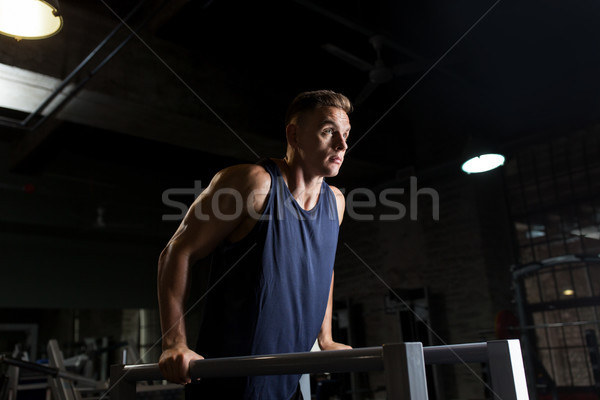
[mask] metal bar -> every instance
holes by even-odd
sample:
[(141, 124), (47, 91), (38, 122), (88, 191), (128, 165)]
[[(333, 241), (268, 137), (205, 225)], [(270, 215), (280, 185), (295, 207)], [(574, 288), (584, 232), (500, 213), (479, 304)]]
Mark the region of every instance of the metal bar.
[(418, 342), (412, 343), (386, 344), (382, 346), (384, 368), (387, 393), (387, 398), (391, 400), (426, 400), (428, 399), (424, 357), (422, 344)]
[(0, 116), (0, 126), (2, 126), (14, 129), (23, 130), (27, 130), (27, 128), (22, 125), (22, 120), (15, 118), (3, 116)]
[[(200, 360), (190, 363), (190, 374), (192, 379), (201, 378), (261, 375), (270, 375), (327, 372), (344, 372), (374, 370), (383, 370), (382, 347), (371, 347), (358, 349), (301, 353), (290, 353), (266, 355), (224, 358)], [(140, 365), (128, 365), (124, 367), (124, 374), (127, 380), (133, 381), (146, 380), (159, 380), (163, 379), (157, 364), (144, 364)]]
[[(72, 389), (72, 383), (71, 383), (60, 377), (48, 377), (48, 383), (52, 390), (52, 393), (56, 400), (76, 400)], [(51, 339), (47, 345), (48, 357), (50, 366), (65, 371), (64, 367), (63, 356), (59, 348), (58, 342), (55, 339)]]
[[(477, 362), (488, 362), (494, 390), (495, 400), (528, 400), (527, 384), (519, 340), (500, 340), (486, 343), (476, 343), (455, 345), (422, 347), (422, 343), (387, 344), (381, 347), (374, 347), (346, 350), (280, 354), (198, 360), (190, 363), (190, 374), (192, 379), (207, 377), (225, 377), (259, 375), (271, 375), (325, 372), (341, 372), (385, 370), (388, 389), (388, 398), (395, 400), (427, 400), (427, 392), (425, 364)], [(140, 365), (112, 365), (111, 370), (111, 400), (135, 400), (136, 381), (163, 380), (158, 364), (142, 364)]]
[(521, 331), (521, 342), (523, 343), (524, 355), (523, 353), (524, 362), (527, 366), (526, 371), (528, 375), (528, 379), (529, 391), (533, 397), (537, 396), (535, 365), (535, 355), (531, 341), (530, 333), (525, 330), (526, 316), (524, 290), (524, 285), (523, 280), (518, 279), (513, 276), (513, 286), (514, 294), (517, 305), (518, 318)]
[(60, 370), (60, 369), (26, 361), (4, 357), (0, 357), (0, 362), (6, 363), (6, 364), (31, 370), (34, 371), (43, 373), (54, 377), (65, 378), (77, 382), (93, 386), (98, 386), (98, 381), (79, 375), (65, 371)]
[(472, 363), (487, 362), (488, 358), (487, 349), (487, 343), (483, 342), (481, 343), (475, 343), (452, 345), (429, 346), (423, 348), (424, 358), (426, 364), (449, 364)]
[(517, 339), (507, 340), (491, 341), (487, 343), (489, 362), (489, 369), (492, 380), (493, 396), (494, 400), (529, 400), (527, 385), (520, 345)]
[(18, 386), (19, 381), (20, 369), (16, 366), (9, 366), (7, 373), (8, 378), (7, 387), (7, 400), (16, 400), (18, 395), (19, 385)]
[[(381, 347), (371, 347), (358, 349), (304, 353), (294, 353), (212, 359), (202, 360), (191, 364), (191, 371), (192, 377), (238, 376), (272, 374), (311, 373), (322, 372), (344, 372), (374, 370), (379, 370), (383, 368)], [(431, 346), (422, 348), (425, 364), (446, 364), (488, 362), (487, 343), (474, 343), (443, 346)], [(128, 380), (152, 380), (163, 379), (156, 364), (142, 364), (124, 366)], [(260, 366), (250, 366), (260, 359)]]
[[(257, 375), (269, 375), (330, 372), (349, 372), (383, 370), (383, 358), (382, 347), (369, 347), (347, 350), (328, 351), (301, 353), (290, 353), (266, 355), (209, 359), (195, 361), (190, 364), (190, 373), (192, 378), (227, 377)], [(447, 364), (488, 362), (487, 343), (478, 343), (438, 346), (430, 346), (422, 348), (423, 356), (425, 364)], [(129, 381), (158, 380), (164, 379), (156, 363), (150, 364), (127, 365), (123, 367), (123, 377)]]

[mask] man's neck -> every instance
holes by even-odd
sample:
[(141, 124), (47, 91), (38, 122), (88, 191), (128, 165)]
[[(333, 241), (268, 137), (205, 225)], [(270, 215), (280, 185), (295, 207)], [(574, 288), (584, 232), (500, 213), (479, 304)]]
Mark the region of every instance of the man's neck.
[(301, 165), (293, 160), (289, 161), (286, 159), (279, 159), (277, 163), (279, 166), (283, 176), (284, 180), (293, 196), (300, 206), (305, 209), (310, 209), (317, 204), (319, 197), (323, 180), (323, 176), (316, 176), (312, 175)]

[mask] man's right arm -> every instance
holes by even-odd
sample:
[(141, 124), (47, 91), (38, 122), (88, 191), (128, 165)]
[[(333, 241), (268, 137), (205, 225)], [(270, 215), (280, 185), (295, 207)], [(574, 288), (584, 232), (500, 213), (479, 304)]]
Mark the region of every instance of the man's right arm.
[(162, 333), (163, 352), (159, 361), (159, 366), (165, 378), (171, 382), (180, 383), (190, 383), (188, 370), (189, 362), (202, 357), (188, 348), (187, 343), (184, 316), (185, 302), (188, 294), (190, 266), (212, 252), (218, 244), (234, 233), (249, 216), (246, 199), (252, 198), (254, 211), (260, 211), (261, 204), (256, 202), (254, 193), (270, 185), (269, 175), (262, 167), (251, 165), (241, 165), (228, 168), (215, 175), (208, 188), (201, 193), (191, 206), (179, 227), (160, 255), (158, 266), (158, 294)]

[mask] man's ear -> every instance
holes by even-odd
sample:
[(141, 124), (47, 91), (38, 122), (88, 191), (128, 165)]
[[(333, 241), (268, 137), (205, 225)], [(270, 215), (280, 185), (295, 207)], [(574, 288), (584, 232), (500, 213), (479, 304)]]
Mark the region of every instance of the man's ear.
[(291, 123), (286, 126), (286, 138), (288, 143), (292, 148), (296, 148), (298, 145), (298, 127), (295, 123)]

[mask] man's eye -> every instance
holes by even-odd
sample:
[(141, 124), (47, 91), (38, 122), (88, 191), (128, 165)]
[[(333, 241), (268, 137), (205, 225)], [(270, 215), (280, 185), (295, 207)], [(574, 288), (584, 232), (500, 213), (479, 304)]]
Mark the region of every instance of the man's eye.
[(323, 132), (327, 134), (333, 134), (333, 129), (331, 128), (325, 128)]

